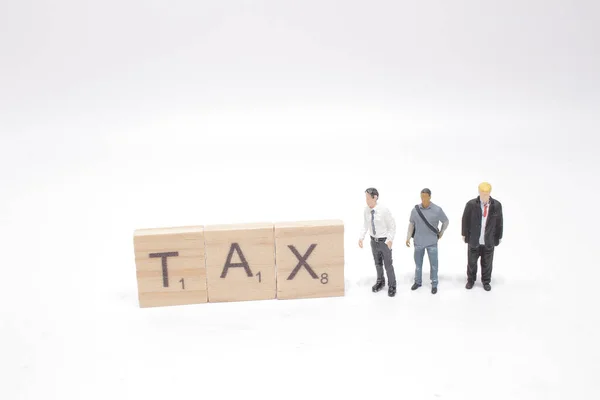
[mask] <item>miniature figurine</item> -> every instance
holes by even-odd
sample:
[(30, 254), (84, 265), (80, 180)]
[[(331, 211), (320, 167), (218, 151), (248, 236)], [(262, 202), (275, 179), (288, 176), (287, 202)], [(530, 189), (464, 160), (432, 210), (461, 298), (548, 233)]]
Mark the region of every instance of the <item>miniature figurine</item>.
[(479, 196), (467, 202), (464, 209), (462, 220), (462, 233), (463, 241), (468, 244), (467, 284), (465, 289), (471, 289), (476, 281), (477, 271), (477, 262), (481, 257), (481, 275), (483, 287), (487, 291), (491, 290), (491, 281), (494, 251), (496, 246), (500, 244), (503, 234), (503, 215), (501, 203), (496, 199), (491, 197), (492, 186), (487, 182), (483, 182), (478, 186)]
[[(410, 290), (415, 290), (422, 286), (422, 268), (425, 251), (427, 251), (430, 267), (430, 275), (432, 288), (431, 293), (436, 295), (438, 283), (438, 241), (443, 235), (449, 224), (449, 220), (442, 208), (431, 202), (431, 193), (430, 189), (426, 188), (421, 191), (421, 204), (417, 204), (412, 210), (409, 219), (409, 225), (407, 235), (406, 246), (410, 248), (410, 239), (412, 236), (414, 243), (414, 250), (415, 270), (414, 283)], [(443, 225), (438, 229), (440, 221)]]
[(359, 247), (363, 249), (363, 241), (367, 232), (370, 231), (371, 241), (370, 241), (377, 274), (377, 279), (375, 284), (372, 288), (372, 292), (377, 292), (383, 289), (385, 285), (385, 280), (383, 270), (384, 264), (388, 280), (388, 296), (393, 297), (396, 293), (396, 279), (393, 265), (392, 254), (392, 245), (396, 231), (396, 225), (393, 215), (387, 207), (378, 204), (379, 194), (376, 188), (369, 188), (365, 190), (367, 207), (364, 210), (364, 224), (359, 236)]

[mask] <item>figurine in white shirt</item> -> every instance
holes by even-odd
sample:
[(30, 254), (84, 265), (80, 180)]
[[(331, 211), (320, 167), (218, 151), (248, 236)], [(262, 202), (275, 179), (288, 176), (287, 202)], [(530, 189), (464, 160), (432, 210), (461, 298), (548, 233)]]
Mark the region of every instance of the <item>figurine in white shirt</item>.
[(382, 290), (385, 285), (385, 281), (383, 269), (385, 268), (388, 280), (388, 296), (393, 297), (396, 293), (396, 279), (393, 265), (392, 254), (392, 245), (396, 231), (396, 225), (393, 215), (387, 207), (378, 204), (379, 194), (376, 188), (369, 188), (365, 190), (367, 207), (364, 210), (364, 223), (359, 236), (359, 247), (363, 249), (363, 242), (367, 232), (370, 232), (370, 241), (377, 274), (377, 279), (375, 284), (372, 289), (374, 293)]

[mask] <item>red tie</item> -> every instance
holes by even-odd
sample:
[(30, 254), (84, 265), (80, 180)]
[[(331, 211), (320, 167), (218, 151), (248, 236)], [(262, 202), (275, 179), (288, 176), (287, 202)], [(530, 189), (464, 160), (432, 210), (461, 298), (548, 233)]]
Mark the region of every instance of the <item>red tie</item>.
[(484, 211), (483, 216), (486, 217), (487, 217), (487, 211), (488, 207), (487, 203), (484, 207)]

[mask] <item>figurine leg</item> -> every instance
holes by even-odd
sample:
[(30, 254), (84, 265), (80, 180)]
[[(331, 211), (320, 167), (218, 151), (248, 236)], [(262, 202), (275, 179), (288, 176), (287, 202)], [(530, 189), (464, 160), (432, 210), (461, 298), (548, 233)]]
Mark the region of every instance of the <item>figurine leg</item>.
[(477, 274), (478, 265), (477, 265), (480, 254), (480, 246), (474, 247), (468, 245), (468, 257), (467, 274), (468, 286), (472, 286), (476, 280)]
[(383, 265), (384, 259), (383, 254), (380, 249), (379, 246), (379, 242), (378, 242), (371, 240), (371, 246), (374, 259), (375, 266), (376, 268), (377, 280), (384, 280), (384, 276)]
[(422, 266), (424, 258), (425, 248), (415, 245), (414, 250), (415, 272), (414, 282), (415, 286), (414, 288), (420, 287), (422, 284)]
[(393, 264), (392, 251), (384, 242), (379, 242), (383, 256), (384, 263), (387, 276), (388, 280), (388, 286), (392, 288), (396, 288), (396, 280), (394, 268)]
[(427, 250), (430, 267), (430, 275), (432, 288), (436, 288), (438, 284), (438, 245), (433, 245), (428, 247), (427, 246)]
[(492, 271), (493, 265), (494, 247), (483, 247), (481, 257), (481, 268), (482, 282), (484, 285), (489, 285), (491, 281)]
[(375, 292), (382, 290), (385, 285), (385, 281), (383, 269), (383, 255), (378, 246), (378, 242), (371, 240), (371, 246), (375, 264), (376, 269), (377, 279), (375, 284), (372, 288), (372, 291)]

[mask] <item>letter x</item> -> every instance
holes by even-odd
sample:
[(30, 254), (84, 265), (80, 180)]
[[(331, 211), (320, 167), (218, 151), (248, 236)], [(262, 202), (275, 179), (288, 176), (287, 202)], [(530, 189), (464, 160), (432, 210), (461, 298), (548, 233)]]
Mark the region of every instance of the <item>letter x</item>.
[(301, 256), (293, 245), (287, 245), (297, 258), (298, 258), (299, 262), (286, 280), (292, 280), (298, 272), (302, 266), (305, 266), (308, 272), (314, 280), (319, 278), (306, 261), (316, 246), (316, 244), (311, 244), (311, 245), (306, 252), (304, 256)]

